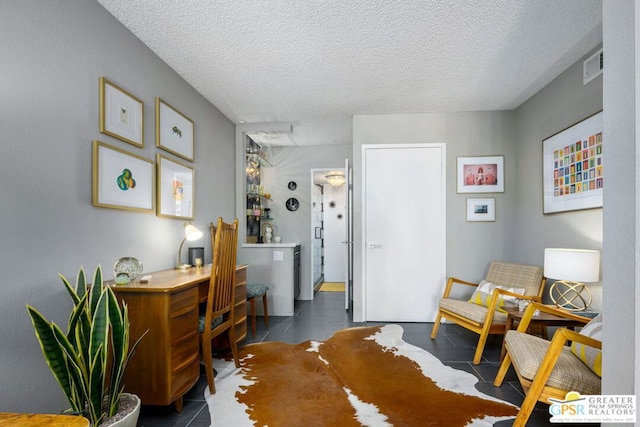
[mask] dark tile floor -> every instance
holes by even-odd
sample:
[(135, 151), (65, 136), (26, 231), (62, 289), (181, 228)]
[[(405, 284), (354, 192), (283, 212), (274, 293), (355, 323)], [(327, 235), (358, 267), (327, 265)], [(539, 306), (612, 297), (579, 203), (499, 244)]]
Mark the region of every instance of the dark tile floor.
[[(432, 324), (426, 323), (399, 323), (404, 329), (404, 340), (428, 351), (449, 366), (472, 373), (478, 378), (477, 389), (489, 395), (520, 405), (524, 397), (521, 387), (513, 370), (508, 373), (502, 386), (498, 388), (493, 386), (493, 380), (499, 367), (499, 358), (502, 340), (498, 335), (490, 337), (485, 349), (482, 362), (477, 366), (470, 363), (478, 340), (476, 335), (456, 325), (442, 323), (436, 340), (430, 340)], [(265, 341), (278, 341), (292, 343), (297, 343), (309, 340), (324, 340), (332, 336), (335, 331), (346, 328), (366, 324), (350, 322), (351, 315), (344, 310), (344, 297), (342, 293), (330, 292), (318, 292), (313, 301), (295, 301), (295, 315), (290, 317), (270, 317), (270, 326), (265, 328), (262, 317), (258, 317), (258, 330), (255, 338), (251, 338), (251, 332), (245, 343), (251, 343)], [(188, 427), (209, 427), (211, 422), (204, 394), (206, 379), (203, 374), (191, 391), (185, 395), (183, 413), (176, 413), (173, 407), (142, 407), (138, 425), (144, 427), (166, 427), (171, 426)], [(548, 405), (538, 403), (527, 425), (532, 427), (543, 426), (550, 426), (548, 410)], [(501, 427), (511, 425), (510, 420), (494, 424)], [(381, 323), (369, 322), (365, 325), (376, 325)]]

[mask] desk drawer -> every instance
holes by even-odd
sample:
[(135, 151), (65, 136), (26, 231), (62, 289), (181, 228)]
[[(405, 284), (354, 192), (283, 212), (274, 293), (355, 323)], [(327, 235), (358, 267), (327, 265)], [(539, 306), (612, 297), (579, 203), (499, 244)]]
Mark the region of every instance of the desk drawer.
[(246, 284), (242, 283), (243, 284), (237, 285), (235, 287), (235, 303), (244, 302), (246, 302), (247, 296), (247, 291)]
[[(188, 391), (197, 382), (200, 375), (200, 359), (198, 351), (192, 357), (188, 357), (188, 352), (177, 351), (172, 358), (171, 385), (172, 395), (172, 399), (176, 399)], [(195, 344), (191, 342), (190, 346), (198, 346), (198, 337), (196, 336)], [(181, 349), (186, 350), (187, 346)]]
[(170, 309), (171, 317), (178, 315), (185, 311), (191, 310), (193, 306), (198, 304), (198, 288), (192, 288), (186, 290), (175, 293), (171, 295)]
[(170, 341), (172, 346), (174, 346), (185, 337), (189, 335), (195, 335), (197, 338), (198, 328), (198, 305), (196, 304), (188, 311), (181, 312), (183, 313), (170, 319)]
[(197, 334), (198, 322), (198, 292), (195, 287), (172, 295), (170, 305), (170, 319), (169, 323), (170, 333), (170, 342), (173, 347), (187, 335)]
[(246, 272), (246, 268), (236, 270), (235, 296), (234, 305), (234, 325), (237, 343), (241, 341), (246, 337), (247, 331), (247, 305)]
[(198, 288), (192, 288), (172, 295), (170, 306), (170, 318), (169, 322), (171, 351), (170, 359), (171, 375), (171, 395), (176, 398), (182, 395), (192, 387), (199, 375), (199, 349), (198, 326)]

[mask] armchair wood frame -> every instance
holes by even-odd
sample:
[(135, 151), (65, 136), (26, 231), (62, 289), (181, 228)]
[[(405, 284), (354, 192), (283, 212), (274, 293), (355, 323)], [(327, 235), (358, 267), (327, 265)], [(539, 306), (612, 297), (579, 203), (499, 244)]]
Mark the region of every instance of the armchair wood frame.
[[(526, 379), (518, 371), (515, 365), (513, 365), (519, 380), (526, 395), (513, 425), (514, 427), (525, 426), (535, 406), (538, 401), (549, 404), (549, 398), (564, 400), (567, 392), (572, 390), (564, 390), (549, 386), (546, 384), (563, 349), (568, 342), (572, 341), (599, 349), (603, 348), (601, 341), (591, 338), (569, 329), (559, 327), (554, 334), (544, 358), (539, 367), (533, 380)], [(517, 329), (518, 332), (525, 333), (536, 310), (575, 320), (587, 324), (591, 319), (551, 306), (538, 303), (532, 303), (527, 308)], [(498, 387), (502, 385), (505, 376), (512, 363), (511, 355), (508, 350), (495, 378), (494, 385)], [(583, 363), (577, 356), (576, 363)]]
[[(474, 355), (472, 363), (477, 366), (480, 362), (489, 335), (504, 335), (506, 328), (506, 323), (495, 323), (494, 320), (495, 313), (500, 295), (506, 295), (513, 296), (517, 298), (532, 301), (540, 301), (544, 290), (546, 279), (543, 275), (536, 295), (521, 295), (497, 288), (493, 290), (491, 302), (487, 310), (487, 314), (483, 322), (478, 322), (467, 318), (459, 314), (440, 307), (433, 326), (431, 335), (431, 339), (435, 339), (439, 329), (442, 318), (449, 320), (473, 332), (479, 334), (479, 338)], [(449, 298), (454, 284), (458, 284), (476, 288), (478, 284), (453, 277), (449, 277), (442, 298)], [(511, 285), (517, 287), (517, 283)]]

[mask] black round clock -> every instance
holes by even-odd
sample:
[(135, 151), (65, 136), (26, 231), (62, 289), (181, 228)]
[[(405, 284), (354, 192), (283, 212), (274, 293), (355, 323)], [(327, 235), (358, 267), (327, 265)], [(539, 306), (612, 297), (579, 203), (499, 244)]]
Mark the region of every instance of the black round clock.
[(290, 211), (296, 211), (299, 207), (299, 201), (295, 198), (289, 198), (286, 202), (286, 208)]
[(288, 189), (292, 191), (296, 190), (297, 186), (297, 183), (294, 181), (290, 181), (288, 184)]

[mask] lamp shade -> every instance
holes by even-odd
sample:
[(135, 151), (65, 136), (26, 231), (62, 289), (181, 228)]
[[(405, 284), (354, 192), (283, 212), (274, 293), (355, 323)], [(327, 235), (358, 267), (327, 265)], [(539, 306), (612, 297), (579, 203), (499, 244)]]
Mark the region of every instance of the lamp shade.
[(203, 235), (203, 234), (198, 228), (191, 224), (186, 223), (184, 227), (185, 232), (185, 236), (188, 241), (191, 241), (200, 239)]
[(561, 248), (546, 248), (544, 258), (544, 276), (551, 279), (590, 283), (599, 281), (600, 252), (596, 250), (568, 249)]
[(200, 239), (204, 235), (198, 228), (191, 224), (185, 222), (184, 227), (185, 237), (182, 239), (178, 249), (177, 258), (177, 262), (176, 269), (185, 270), (192, 266), (189, 264), (183, 264), (181, 260), (181, 256), (183, 245), (185, 241), (192, 241)]

